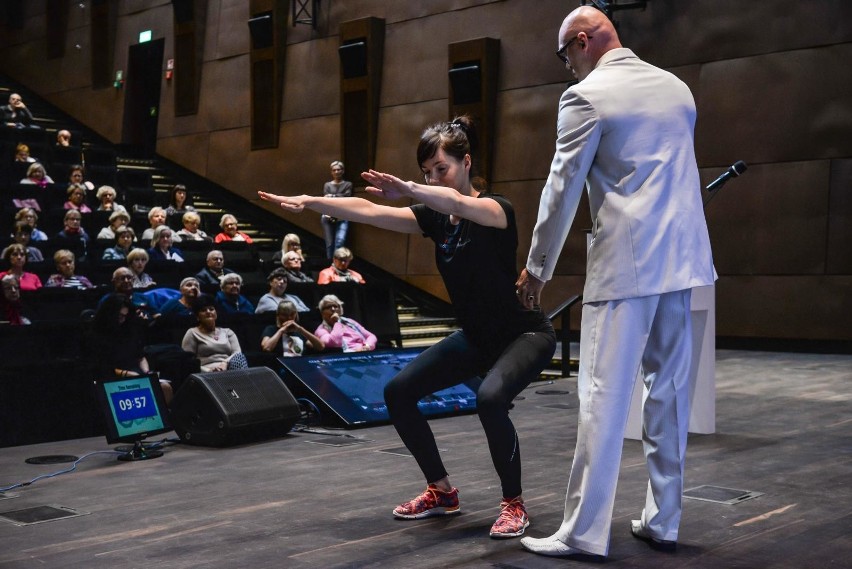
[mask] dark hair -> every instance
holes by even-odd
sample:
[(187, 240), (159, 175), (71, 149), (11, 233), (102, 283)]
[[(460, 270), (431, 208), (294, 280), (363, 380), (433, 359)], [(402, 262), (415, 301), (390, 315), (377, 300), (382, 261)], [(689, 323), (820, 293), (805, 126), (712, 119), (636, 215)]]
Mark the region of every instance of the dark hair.
[(267, 277), (267, 282), (271, 282), (274, 279), (280, 277), (286, 279), (288, 272), (284, 269), (279, 267), (271, 271)]
[(120, 293), (112, 293), (105, 296), (96, 309), (92, 322), (92, 326), (94, 331), (101, 334), (108, 334), (119, 329), (118, 316), (123, 307), (127, 307), (129, 311), (128, 318), (134, 317), (135, 313), (135, 307), (128, 296)]
[(206, 308), (211, 306), (215, 307), (215, 303), (213, 298), (210, 295), (202, 294), (195, 299), (192, 304), (192, 310), (193, 314), (197, 314)]
[(31, 235), (33, 231), (33, 227), (24, 221), (19, 221), (15, 223), (15, 233), (25, 233)]
[(183, 191), (185, 194), (185, 198), (183, 206), (191, 205), (192, 202), (190, 194), (187, 190), (185, 185), (181, 184), (177, 184), (170, 190), (169, 199), (169, 205), (176, 207), (177, 205), (175, 199), (176, 193), (179, 191)]
[[(440, 148), (447, 154), (461, 161), (467, 153), (473, 156), (477, 149), (478, 142), (474, 124), (471, 117), (467, 115), (462, 115), (448, 122), (436, 123), (427, 127), (423, 132), (417, 150), (417, 158), (418, 166), (422, 166), (425, 161), (433, 157)], [(473, 176), (473, 164), (470, 171)]]

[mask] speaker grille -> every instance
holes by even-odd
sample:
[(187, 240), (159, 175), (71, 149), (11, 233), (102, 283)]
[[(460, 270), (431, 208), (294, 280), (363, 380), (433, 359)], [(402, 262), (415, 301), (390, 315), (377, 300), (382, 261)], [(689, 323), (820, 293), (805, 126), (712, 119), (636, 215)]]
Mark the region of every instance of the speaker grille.
[(255, 370), (233, 370), (207, 375), (207, 385), (210, 392), (224, 411), (230, 425), (235, 427), (284, 418), (284, 411), (292, 401), (292, 397), (286, 389), (281, 389), (283, 382), (270, 370)]

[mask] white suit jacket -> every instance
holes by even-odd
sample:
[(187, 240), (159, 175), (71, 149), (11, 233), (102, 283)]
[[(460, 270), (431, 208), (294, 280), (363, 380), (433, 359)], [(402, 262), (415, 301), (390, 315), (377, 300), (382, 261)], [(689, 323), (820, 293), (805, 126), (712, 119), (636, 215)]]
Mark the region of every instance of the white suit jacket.
[(640, 60), (630, 49), (621, 48), (608, 51), (584, 80), (566, 90), (560, 99), (555, 154), (542, 196), (527, 265), (528, 272), (543, 281), (550, 279), (571, 225), (583, 190), (588, 189), (593, 227), (592, 243), (588, 252), (584, 302), (605, 301), (653, 295), (712, 284), (715, 279), (707, 227), (702, 206), (699, 175), (694, 150), (695, 103), (687, 86), (673, 75)]

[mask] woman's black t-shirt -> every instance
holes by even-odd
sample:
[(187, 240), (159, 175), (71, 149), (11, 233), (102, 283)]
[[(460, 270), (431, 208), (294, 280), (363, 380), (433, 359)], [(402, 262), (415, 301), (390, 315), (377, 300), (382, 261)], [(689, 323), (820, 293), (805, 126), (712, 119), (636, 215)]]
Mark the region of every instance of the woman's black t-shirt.
[(518, 239), (513, 207), (506, 198), (493, 194), (481, 194), (478, 199), (493, 199), (504, 209), (508, 224), (505, 229), (483, 226), (464, 219), (454, 226), (450, 221), (449, 215), (437, 212), (422, 204), (410, 206), (425, 236), (435, 242), (435, 261), (447, 289), (457, 317), (465, 333), (473, 343), (483, 349), (502, 352), (505, 347), (522, 333), (535, 331), (552, 332), (552, 327), (548, 319), (539, 311), (525, 309), (517, 299), (515, 284), (517, 279), (516, 258)]

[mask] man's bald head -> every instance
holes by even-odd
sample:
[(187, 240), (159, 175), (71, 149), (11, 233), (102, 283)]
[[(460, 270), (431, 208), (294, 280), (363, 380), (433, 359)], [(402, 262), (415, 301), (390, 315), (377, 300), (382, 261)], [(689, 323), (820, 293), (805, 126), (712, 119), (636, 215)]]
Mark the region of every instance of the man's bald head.
[(568, 59), (571, 70), (578, 80), (583, 80), (594, 68), (601, 57), (610, 50), (622, 47), (616, 31), (612, 23), (604, 13), (590, 6), (581, 6), (570, 13), (563, 22), (560, 28), (558, 39), (558, 46), (564, 55)]

